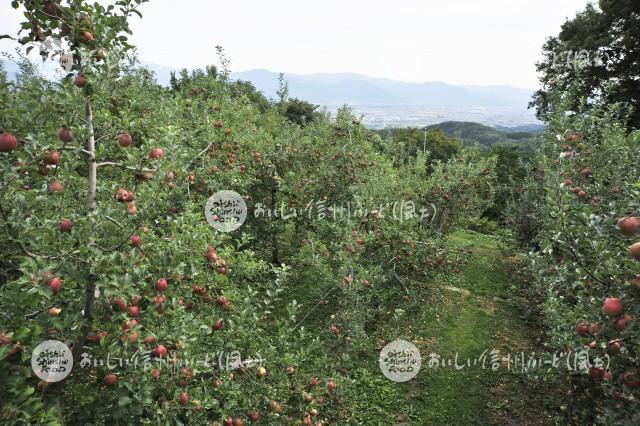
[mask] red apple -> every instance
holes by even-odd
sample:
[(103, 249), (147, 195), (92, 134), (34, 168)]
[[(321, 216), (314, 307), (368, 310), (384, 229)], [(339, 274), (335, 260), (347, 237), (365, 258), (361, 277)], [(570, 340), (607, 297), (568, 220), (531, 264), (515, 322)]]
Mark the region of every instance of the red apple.
[(51, 307), (48, 311), (49, 315), (54, 317), (59, 315), (62, 310), (62, 309), (54, 307)]
[(107, 385), (109, 386), (113, 386), (117, 383), (118, 379), (116, 375), (114, 374), (108, 374), (103, 378), (103, 382)]
[(640, 218), (631, 216), (626, 216), (619, 219), (617, 223), (621, 233), (624, 235), (630, 236), (635, 234), (640, 226)]
[(120, 147), (127, 147), (131, 145), (132, 143), (132, 138), (130, 134), (128, 133), (123, 133), (119, 135), (118, 143), (119, 142)]
[(141, 246), (141, 240), (140, 236), (136, 235), (132, 235), (129, 239), (131, 246), (132, 246), (137, 248)]
[(577, 325), (576, 330), (577, 334), (578, 334), (582, 337), (587, 337), (589, 334), (589, 328), (587, 324), (583, 322), (582, 322)]
[(131, 327), (136, 327), (138, 323), (137, 324), (137, 320), (133, 319), (130, 321), (125, 321), (123, 324), (123, 330), (126, 331), (130, 331)]
[(144, 344), (149, 345), (155, 342), (156, 340), (157, 339), (153, 336), (147, 336), (143, 341)]
[(83, 31), (80, 36), (81, 41), (85, 42), (86, 43), (90, 42), (94, 40), (94, 37), (92, 33), (88, 31)]
[(126, 309), (126, 305), (124, 301), (119, 298), (115, 298), (111, 300), (111, 305), (113, 310), (122, 312)]
[(167, 349), (162, 345), (158, 345), (154, 351), (153, 350), (153, 354), (155, 357), (162, 358), (167, 355)]
[(598, 333), (599, 329), (600, 329), (598, 324), (592, 323), (588, 325), (588, 332), (590, 335), (594, 335)]
[(129, 317), (133, 318), (137, 318), (138, 317), (140, 312), (138, 307), (136, 306), (129, 306), (127, 310)]
[(604, 369), (600, 368), (595, 368), (595, 367), (590, 369), (590, 373), (591, 377), (595, 380), (601, 380), (604, 376), (605, 372)]
[(134, 198), (134, 194), (131, 192), (123, 188), (119, 188), (115, 195), (115, 199), (119, 202), (123, 203), (127, 203), (132, 202)]
[(160, 148), (154, 148), (149, 151), (149, 157), (152, 159), (162, 159), (164, 155), (164, 153), (162, 149)]
[(185, 405), (188, 404), (189, 400), (189, 397), (187, 393), (183, 391), (179, 395), (179, 402), (181, 405)]
[(214, 331), (218, 331), (222, 328), (223, 322), (222, 324), (222, 320), (218, 319), (213, 325), (212, 328)]
[(8, 345), (11, 343), (11, 339), (3, 332), (0, 332), (0, 345)]
[(153, 368), (151, 371), (151, 375), (154, 379), (158, 379), (160, 376), (160, 370), (156, 368)]
[(312, 377), (310, 380), (309, 385), (311, 388), (315, 388), (318, 385), (319, 381), (316, 377)]
[(53, 294), (57, 294), (60, 291), (61, 287), (61, 281), (60, 277), (55, 277), (47, 281), (46, 285), (52, 290)]
[(106, 331), (101, 331), (97, 333), (98, 334), (88, 336), (87, 339), (90, 342), (96, 344), (100, 343), (101, 339), (105, 338), (108, 334)]
[(608, 350), (611, 355), (615, 355), (619, 353), (623, 345), (622, 341), (617, 340), (619, 341), (614, 341), (609, 343)]
[(160, 292), (164, 292), (167, 288), (168, 287), (168, 283), (166, 279), (162, 278), (161, 278), (157, 280), (155, 284), (155, 289)]
[(633, 287), (639, 290), (640, 290), (640, 275), (638, 275), (630, 281), (630, 283), (632, 286)]
[(133, 215), (137, 214), (137, 207), (135, 202), (129, 202), (127, 208), (127, 210), (128, 214)]
[(59, 163), (60, 159), (60, 154), (56, 151), (51, 151), (46, 153), (45, 152), (44, 163), (47, 165), (56, 165)]
[(61, 141), (67, 143), (71, 142), (73, 139), (73, 137), (70, 129), (66, 127), (63, 127), (59, 129), (58, 136)]
[(81, 88), (85, 86), (87, 82), (87, 81), (84, 75), (82, 74), (77, 74), (74, 79), (73, 82), (73, 84), (77, 87)]
[[(129, 336), (128, 339), (131, 344), (136, 343), (138, 339), (138, 335), (137, 331), (134, 330)], [(124, 341), (123, 342), (124, 344)]]
[(17, 138), (13, 135), (6, 132), (0, 133), (0, 152), (9, 152), (15, 150), (17, 147)]
[(64, 218), (59, 222), (58, 226), (60, 231), (66, 233), (66, 232), (70, 232), (73, 227), (73, 223), (70, 219)]
[(258, 412), (254, 411), (249, 411), (247, 414), (248, 417), (251, 422), (257, 422), (260, 418), (260, 416)]
[(63, 184), (58, 181), (53, 181), (50, 185), (49, 189), (51, 193), (56, 193), (62, 190), (63, 188)]
[(620, 315), (623, 311), (624, 307), (622, 300), (618, 298), (606, 298), (603, 304), (603, 310), (606, 315), (611, 317), (615, 317)]
[(629, 246), (629, 255), (633, 258), (637, 260), (640, 260), (640, 242), (637, 242)]
[(333, 380), (331, 379), (330, 379), (327, 384), (327, 389), (330, 393), (331, 392), (337, 387)]
[(206, 257), (208, 261), (213, 263), (217, 262), (218, 258), (218, 257), (215, 251), (207, 251), (206, 256)]
[(632, 317), (626, 314), (621, 318), (620, 318), (615, 322), (615, 326), (617, 330), (621, 332), (625, 330), (628, 325), (632, 320)]
[(4, 346), (9, 345), (11, 344), (11, 340), (4, 332), (0, 332), (0, 345)]

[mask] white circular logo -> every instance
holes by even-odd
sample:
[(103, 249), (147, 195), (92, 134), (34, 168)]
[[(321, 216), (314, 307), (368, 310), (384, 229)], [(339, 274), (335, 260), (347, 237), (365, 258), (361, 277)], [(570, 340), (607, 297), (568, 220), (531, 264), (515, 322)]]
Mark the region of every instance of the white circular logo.
[(31, 364), (32, 368), (36, 376), (45, 381), (51, 383), (60, 381), (66, 378), (71, 372), (73, 365), (73, 356), (71, 351), (67, 345), (59, 341), (53, 340), (49, 340), (41, 343), (32, 351)]
[(208, 200), (205, 207), (205, 216), (209, 224), (215, 229), (221, 232), (230, 232), (239, 228), (245, 222), (247, 215), (247, 207), (243, 198), (235, 191), (224, 190), (217, 192), (212, 196)]
[(402, 340), (395, 340), (384, 347), (380, 352), (379, 363), (380, 369), (387, 378), (395, 382), (405, 382), (414, 378), (418, 373), (421, 367), (421, 357), (418, 349), (412, 343)]

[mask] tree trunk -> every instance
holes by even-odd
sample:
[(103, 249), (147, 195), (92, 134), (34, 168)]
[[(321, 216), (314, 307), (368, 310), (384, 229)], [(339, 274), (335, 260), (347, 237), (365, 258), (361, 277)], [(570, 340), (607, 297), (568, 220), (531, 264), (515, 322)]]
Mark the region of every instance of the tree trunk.
[[(95, 137), (91, 102), (88, 97), (85, 101), (85, 115), (87, 134), (88, 168), (89, 166), (88, 181), (87, 206), (89, 219), (93, 222), (95, 219), (96, 199), (97, 177), (97, 164), (95, 154)], [(95, 302), (96, 282), (97, 278), (88, 274), (85, 286), (85, 302), (83, 312), (84, 323), (81, 328), (81, 334), (73, 349), (74, 360), (79, 360), (80, 352), (86, 341), (87, 336), (90, 330), (90, 322)], [(89, 236), (89, 244), (93, 244), (93, 235)]]

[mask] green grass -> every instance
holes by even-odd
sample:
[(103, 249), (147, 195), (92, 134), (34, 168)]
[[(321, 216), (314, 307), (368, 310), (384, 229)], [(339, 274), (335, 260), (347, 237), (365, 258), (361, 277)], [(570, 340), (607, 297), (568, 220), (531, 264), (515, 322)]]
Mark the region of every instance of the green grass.
[[(429, 368), (429, 355), (434, 353), (445, 359), (453, 361), (458, 353), (458, 365), (463, 364), (469, 359), (476, 360), (486, 350), (488, 362), (491, 349), (498, 349), (503, 354), (532, 353), (533, 332), (508, 299), (514, 285), (504, 271), (497, 239), (473, 232), (459, 231), (449, 238), (448, 248), (472, 250), (459, 274), (445, 276), (429, 286), (431, 292), (417, 318), (408, 318), (403, 331), (420, 350), (422, 357), (422, 368), (418, 376), (410, 382), (401, 384), (375, 379), (377, 365), (371, 367), (371, 374), (363, 385), (368, 388), (370, 413), (377, 413), (375, 419), (386, 419), (380, 423), (367, 423), (365, 418), (358, 419), (368, 424), (437, 425), (443, 424), (464, 425), (518, 424), (531, 425), (554, 424), (543, 395), (553, 393), (547, 384), (524, 377), (521, 373), (509, 371), (504, 366), (496, 371), (478, 366), (458, 370), (454, 367)], [(388, 324), (381, 324), (381, 333), (391, 335), (395, 330)]]
[(497, 239), (481, 234), (470, 231), (453, 233), (448, 242), (448, 248), (469, 248), (473, 250), (473, 254), (469, 256), (468, 263), (463, 271), (463, 279), (460, 280), (459, 286), (473, 292), (473, 294), (490, 297), (499, 297), (503, 298), (508, 297), (512, 284), (508, 278), (504, 274), (500, 260), (500, 252)]

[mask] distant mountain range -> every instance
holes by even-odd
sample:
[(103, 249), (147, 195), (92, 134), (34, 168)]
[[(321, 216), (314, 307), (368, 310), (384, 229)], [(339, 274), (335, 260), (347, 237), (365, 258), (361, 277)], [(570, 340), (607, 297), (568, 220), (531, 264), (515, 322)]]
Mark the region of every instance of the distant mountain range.
[[(492, 126), (500, 126), (507, 128), (522, 126), (538, 126), (542, 124), (537, 120), (533, 111), (527, 108), (533, 91), (507, 86), (457, 86), (441, 82), (415, 83), (369, 77), (361, 74), (345, 73), (328, 74), (324, 73), (304, 75), (284, 73), (290, 96), (323, 106), (332, 112), (344, 104), (351, 106), (357, 114), (362, 114), (366, 125), (374, 128), (414, 126), (419, 127), (448, 120), (476, 122)], [(249, 81), (268, 97), (274, 97), (278, 87), (278, 73), (265, 70), (252, 70), (230, 74), (233, 79)]]
[[(366, 125), (376, 128), (389, 127), (423, 126), (449, 120), (474, 122), (507, 128), (540, 124), (527, 106), (532, 94), (532, 90), (503, 86), (458, 86), (440, 82), (416, 83), (369, 77), (365, 75), (352, 73), (320, 73), (307, 75), (284, 73), (289, 89), (289, 95), (321, 106), (332, 112), (344, 104), (351, 106), (357, 114), (362, 114)], [(232, 79), (249, 81), (267, 97), (274, 98), (279, 87), (279, 73), (261, 69), (231, 73)], [(143, 65), (154, 71), (159, 84), (168, 85), (171, 72), (179, 69), (156, 64), (143, 62)], [(18, 70), (14, 63), (2, 61), (11, 79)], [(44, 66), (45, 75), (50, 75), (51, 66)]]
[[(410, 105), (455, 106), (466, 105), (472, 107), (499, 108), (525, 108), (533, 93), (529, 90), (505, 86), (456, 86), (441, 82), (415, 83), (369, 77), (361, 74), (345, 73), (328, 74), (324, 73), (303, 75), (283, 73), (289, 87), (290, 95), (320, 105), (333, 106), (345, 104), (354, 105)], [(274, 96), (278, 88), (278, 73), (261, 69), (232, 73), (231, 78), (250, 81), (267, 96)]]
[[(365, 75), (352, 73), (332, 73), (300, 74), (284, 73), (290, 96), (323, 106), (332, 113), (345, 104), (351, 106), (356, 113), (364, 115), (364, 123), (373, 128), (392, 127), (422, 126), (449, 120), (477, 122), (506, 129), (540, 125), (533, 112), (527, 108), (532, 95), (532, 90), (503, 86), (458, 86), (440, 82), (415, 83), (369, 77)], [(279, 73), (263, 69), (231, 73), (231, 79), (249, 81), (267, 97), (274, 98), (279, 87)], [(153, 71), (161, 84), (168, 84), (172, 68), (155, 64), (144, 63)]]

